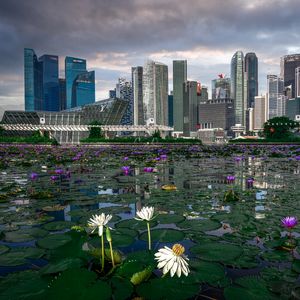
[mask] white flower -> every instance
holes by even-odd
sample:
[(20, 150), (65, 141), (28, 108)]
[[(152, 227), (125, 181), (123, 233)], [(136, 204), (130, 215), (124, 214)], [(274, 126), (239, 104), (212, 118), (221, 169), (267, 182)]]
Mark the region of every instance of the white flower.
[(136, 213), (139, 218), (134, 218), (137, 220), (141, 221), (146, 220), (144, 221), (149, 221), (153, 219), (154, 209), (154, 207), (146, 207), (148, 206), (144, 207), (139, 211), (136, 212)]
[(99, 236), (102, 236), (103, 232), (103, 226), (104, 226), (111, 220), (112, 216), (113, 215), (107, 215), (107, 216), (103, 213), (99, 215), (93, 215), (88, 222), (88, 226), (92, 228), (92, 234), (98, 227), (98, 232)]
[(178, 244), (174, 244), (171, 250), (167, 245), (163, 248), (159, 249), (157, 253), (155, 253), (155, 258), (158, 262), (157, 268), (159, 269), (163, 268), (163, 274), (167, 274), (170, 270), (170, 276), (173, 277), (175, 273), (176, 273), (179, 278), (183, 272), (184, 276), (188, 276), (189, 271), (190, 272), (187, 260), (190, 260), (183, 254), (185, 250), (185, 249), (182, 245)]

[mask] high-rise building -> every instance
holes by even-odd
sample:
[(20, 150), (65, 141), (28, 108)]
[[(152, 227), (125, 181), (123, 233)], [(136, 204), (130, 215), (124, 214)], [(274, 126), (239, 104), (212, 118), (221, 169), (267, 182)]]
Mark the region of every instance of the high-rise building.
[(146, 62), (143, 71), (143, 92), (144, 114), (144, 119), (146, 124), (168, 125), (168, 67), (162, 63), (156, 62), (150, 60)]
[(242, 51), (237, 51), (233, 56), (231, 62), (231, 96), (234, 100), (235, 112), (235, 120), (236, 124), (240, 124), (245, 127), (246, 123), (246, 110), (245, 91), (244, 70), (244, 56)]
[(133, 111), (134, 119), (134, 125), (144, 125), (144, 121), (143, 102), (143, 67), (139, 66), (135, 67), (132, 67), (132, 81), (133, 95), (133, 99), (134, 113)]
[(119, 78), (118, 82), (116, 86), (116, 97), (120, 99), (126, 100), (128, 104), (126, 110), (126, 111), (121, 121), (122, 126), (123, 125), (133, 125), (133, 113), (134, 108), (133, 99), (133, 91), (131, 82), (127, 81), (126, 78)]
[(282, 100), (281, 96), (283, 96), (284, 88), (284, 80), (276, 75), (267, 75), (267, 88), (268, 108), (268, 119), (270, 119), (279, 116), (282, 112), (278, 111), (279, 107), (278, 102)]
[(198, 118), (197, 113), (198, 101), (197, 90), (198, 82), (196, 81), (186, 81), (183, 85), (183, 135), (186, 136), (190, 136), (192, 132), (196, 132), (197, 130), (197, 122)]
[(299, 119), (300, 113), (300, 97), (296, 98), (289, 99), (287, 102), (286, 113), (286, 114), (291, 120), (300, 121)]
[(73, 82), (72, 91), (72, 107), (75, 107), (93, 103), (95, 102), (95, 74), (94, 70), (89, 72), (85, 72), (78, 75), (76, 77)]
[(200, 91), (199, 89), (197, 94), (198, 98), (198, 103), (206, 103), (208, 100), (208, 88), (205, 86), (201, 86), (201, 83), (200, 85)]
[(230, 98), (230, 87), (231, 81), (230, 83), (230, 78), (226, 78), (223, 74), (220, 74), (218, 79), (216, 79), (212, 80), (212, 100), (221, 99)]
[(116, 98), (116, 88), (112, 90), (109, 90), (109, 98)]
[(66, 108), (66, 83), (65, 79), (61, 78), (59, 78), (59, 97), (60, 109), (58, 110), (62, 111), (60, 110), (65, 110)]
[(182, 132), (183, 130), (183, 85), (187, 80), (187, 61), (185, 60), (174, 60), (173, 63), (173, 115), (174, 127), (174, 131), (178, 131)]
[(294, 98), (295, 96), (296, 85), (295, 82), (295, 71), (297, 67), (300, 67), (300, 54), (295, 54), (291, 55), (287, 55), (282, 57), (281, 60), (281, 71), (280, 75), (284, 80), (284, 87), (292, 86), (291, 87), (292, 93), (291, 97)]
[(171, 92), (171, 95), (168, 95), (168, 126), (172, 127), (174, 126), (173, 113), (173, 95)]
[(297, 67), (295, 70), (295, 96), (296, 98), (300, 98), (300, 67)]
[[(73, 84), (78, 75), (87, 71), (86, 68), (86, 60), (78, 58), (70, 57), (67, 56), (65, 59), (65, 69), (66, 89), (66, 108), (68, 109), (75, 106), (72, 106), (72, 100)], [(92, 102), (95, 102), (95, 98), (94, 101)], [(81, 102), (83, 101), (78, 101)]]
[(255, 106), (254, 105), (254, 99), (258, 94), (258, 61), (257, 57), (255, 53), (247, 53), (245, 57), (244, 64), (245, 80), (247, 89), (246, 90), (246, 95), (247, 107), (244, 109)]
[(52, 55), (44, 55), (38, 58), (33, 49), (24, 48), (24, 69), (25, 103), (25, 110), (28, 111), (59, 111), (59, 92), (58, 69), (58, 56)]
[(58, 56), (52, 55), (44, 55), (38, 59), (42, 63), (42, 67), (43, 97), (43, 111), (59, 111), (60, 107), (59, 100), (59, 79)]
[(25, 48), (24, 51), (24, 83), (25, 105), (25, 111), (34, 111), (38, 110), (39, 111), (43, 109), (43, 98), (42, 91), (43, 93), (42, 70), (42, 64), (38, 60), (37, 56), (33, 49)]
[(262, 130), (263, 128), (264, 123), (268, 120), (268, 104), (267, 97), (265, 96), (257, 96), (255, 97), (254, 110), (254, 130)]

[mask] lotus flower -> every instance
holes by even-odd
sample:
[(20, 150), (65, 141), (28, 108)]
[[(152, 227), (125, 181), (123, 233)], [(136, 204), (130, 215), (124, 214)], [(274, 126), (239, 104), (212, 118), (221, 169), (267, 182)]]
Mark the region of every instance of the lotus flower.
[(282, 225), (287, 228), (290, 229), (291, 229), (297, 225), (298, 223), (298, 221), (296, 217), (292, 216), (288, 216), (284, 218), (281, 221)]
[(150, 173), (154, 171), (154, 168), (150, 167), (145, 167), (144, 170), (144, 172), (146, 172)]
[(144, 207), (139, 211), (136, 212), (136, 213), (139, 218), (135, 218), (136, 220), (141, 221), (148, 221), (148, 222), (152, 220), (153, 219), (154, 211), (154, 207), (146, 207), (148, 206)]
[(130, 171), (130, 166), (123, 166), (122, 168), (122, 172), (123, 171), (125, 175), (128, 175)]
[(55, 174), (60, 175), (64, 173), (65, 172), (61, 169), (56, 169), (55, 172)]
[(253, 187), (254, 179), (252, 178), (248, 178), (246, 182), (247, 183), (247, 187), (250, 187), (248, 188)]
[(233, 183), (235, 180), (235, 176), (231, 175), (228, 175), (227, 178), (227, 182), (229, 183)]
[(173, 277), (176, 273), (178, 277), (181, 277), (182, 272), (185, 276), (188, 276), (189, 271), (190, 272), (188, 264), (188, 258), (183, 254), (185, 250), (183, 246), (179, 244), (174, 244), (171, 250), (167, 245), (163, 248), (159, 249), (157, 253), (155, 253), (155, 258), (158, 262), (158, 263), (157, 267), (160, 269), (164, 269), (162, 271), (164, 275), (168, 273), (170, 270), (170, 276)]

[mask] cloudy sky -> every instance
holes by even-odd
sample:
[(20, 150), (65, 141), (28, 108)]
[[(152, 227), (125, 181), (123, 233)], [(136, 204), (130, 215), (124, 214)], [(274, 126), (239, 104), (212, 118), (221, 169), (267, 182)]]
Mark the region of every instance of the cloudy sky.
[(188, 59), (188, 79), (197, 80), (209, 87), (212, 80), (220, 73), (230, 74), (230, 60), (235, 51), (256, 52), (259, 62), (259, 93), (264, 93), (266, 89), (266, 75), (270, 73), (278, 74), (280, 58), (283, 54), (300, 53), (300, 0), (138, 0), (53, 0), (49, 1), (35, 0), (10, 0), (0, 2), (0, 109), (20, 107), (24, 104), (23, 51), (24, 47), (33, 48), (38, 56), (45, 54), (60, 55), (60, 73), (64, 78), (64, 57), (68, 55), (87, 59), (88, 69), (96, 71), (96, 100), (107, 98), (109, 89), (114, 87), (119, 76), (130, 78), (131, 66), (142, 65), (148, 58), (165, 63), (169, 66), (170, 89), (172, 89), (172, 59)]

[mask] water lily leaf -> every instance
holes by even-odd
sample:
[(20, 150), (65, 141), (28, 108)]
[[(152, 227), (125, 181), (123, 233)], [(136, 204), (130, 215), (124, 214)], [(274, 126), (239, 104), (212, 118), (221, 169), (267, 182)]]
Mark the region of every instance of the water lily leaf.
[(54, 231), (58, 231), (66, 229), (70, 229), (75, 223), (73, 222), (57, 221), (55, 222), (51, 222), (44, 225), (43, 227), (45, 230)]
[(37, 241), (38, 246), (48, 249), (54, 249), (62, 246), (70, 242), (72, 239), (71, 237), (65, 234), (51, 234), (44, 238)]
[(185, 220), (186, 219), (182, 216), (173, 214), (161, 214), (155, 219), (161, 224), (176, 224), (181, 222)]
[(10, 274), (1, 281), (0, 290), (0, 298), (9, 300), (12, 299), (27, 299), (34, 300), (42, 299), (44, 294), (47, 289), (47, 282), (41, 279), (37, 271), (25, 271), (24, 272), (14, 273)]
[(133, 287), (131, 283), (126, 279), (125, 279), (118, 277), (113, 277), (110, 281), (113, 293), (113, 299), (118, 300), (130, 299), (132, 297), (130, 297), (133, 292)]
[(218, 222), (213, 220), (203, 219), (196, 219), (192, 220), (187, 220), (176, 225), (178, 226), (178, 227), (191, 230), (198, 231), (204, 231), (202, 232), (208, 231), (215, 230), (221, 227), (221, 224)]
[[(147, 226), (145, 221), (140, 221), (133, 219), (127, 219), (129, 220), (124, 220), (117, 223), (115, 225), (116, 228), (126, 228), (136, 230), (143, 230), (147, 229)], [(155, 220), (154, 220), (150, 222), (150, 226), (153, 227), (157, 225), (157, 221)]]
[(260, 300), (271, 299), (275, 298), (269, 291), (265, 285), (262, 281), (254, 277), (244, 277), (237, 279), (235, 283), (241, 286), (232, 286), (225, 288), (224, 293), (225, 299), (232, 300), (238, 299), (253, 300)]
[(243, 252), (242, 248), (240, 246), (227, 243), (209, 242), (207, 243), (194, 246), (190, 249), (191, 252), (199, 256), (201, 259), (209, 261), (217, 261), (225, 263), (229, 262), (229, 263), (241, 256)]
[(38, 228), (28, 228), (24, 229), (21, 229), (16, 231), (6, 232), (5, 233), (5, 241), (10, 242), (18, 243), (19, 242), (25, 242), (33, 240), (46, 236), (48, 233), (48, 232), (42, 229)]
[(180, 277), (179, 279), (174, 277), (170, 278), (167, 277), (162, 279), (160, 278), (156, 278), (147, 282), (141, 284), (137, 286), (137, 291), (138, 295), (146, 299), (157, 300), (168, 299), (179, 300), (192, 298), (198, 294), (200, 289), (199, 284), (187, 284), (183, 287)]
[(153, 267), (152, 266), (148, 266), (147, 268), (140, 272), (133, 274), (130, 280), (133, 285), (138, 285), (145, 281), (147, 281), (150, 277), (152, 273), (153, 269)]
[[(184, 239), (185, 238), (185, 234), (181, 231), (173, 229), (153, 229), (155, 230), (151, 230), (151, 237), (152, 241), (167, 242), (178, 242)], [(148, 239), (148, 232), (145, 232), (141, 234), (139, 238), (142, 240), (147, 241)]]
[(9, 251), (10, 249), (10, 248), (4, 245), (0, 245), (0, 255)]
[(80, 268), (82, 264), (83, 263), (81, 259), (75, 258), (67, 258), (57, 262), (51, 262), (46, 266), (40, 270), (41, 274), (51, 274), (61, 272), (66, 270), (70, 268)]

